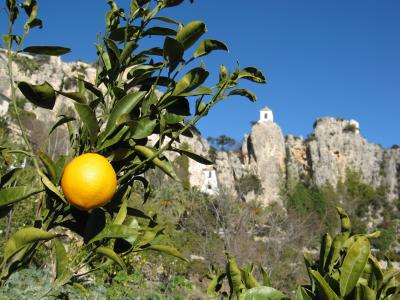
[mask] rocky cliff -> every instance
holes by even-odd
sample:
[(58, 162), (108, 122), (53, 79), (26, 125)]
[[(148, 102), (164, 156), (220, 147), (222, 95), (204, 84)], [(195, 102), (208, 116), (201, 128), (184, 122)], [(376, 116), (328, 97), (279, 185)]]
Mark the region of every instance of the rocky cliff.
[[(400, 195), (399, 183), (400, 179), (400, 149), (385, 149), (378, 145), (369, 143), (360, 133), (359, 125), (356, 121), (333, 118), (322, 118), (315, 121), (313, 133), (306, 139), (290, 135), (285, 138), (278, 124), (268, 121), (257, 122), (252, 128), (250, 134), (244, 138), (240, 152), (220, 152), (214, 153), (206, 141), (199, 136), (193, 139), (184, 139), (190, 148), (203, 156), (212, 157), (216, 161), (214, 166), (203, 166), (191, 160), (188, 166), (188, 170), (190, 184), (208, 192), (211, 185), (213, 189), (223, 190), (247, 200), (256, 198), (265, 204), (281, 201), (280, 190), (289, 176), (294, 179), (311, 182), (319, 186), (326, 184), (334, 186), (341, 180), (345, 178), (347, 169), (354, 169), (361, 173), (365, 182), (375, 187), (382, 185), (388, 186), (390, 199), (397, 199)], [(57, 89), (70, 90), (76, 90), (76, 77), (81, 73), (90, 81), (94, 81), (96, 69), (92, 66), (83, 62), (69, 63), (63, 62), (60, 58), (43, 56), (20, 55), (13, 65), (17, 80), (21, 80), (36, 84), (48, 81)], [(0, 49), (0, 113), (6, 111), (7, 101), (10, 91), (6, 68), (5, 52)], [(69, 100), (61, 97), (57, 101), (54, 111), (50, 113), (39, 108), (32, 108), (40, 121), (44, 120), (49, 124), (55, 121), (58, 115), (70, 107)], [(258, 195), (250, 193), (243, 194), (238, 187), (241, 179), (249, 175), (256, 175), (260, 180), (262, 191)], [(41, 126), (34, 125), (31, 130), (39, 130)]]

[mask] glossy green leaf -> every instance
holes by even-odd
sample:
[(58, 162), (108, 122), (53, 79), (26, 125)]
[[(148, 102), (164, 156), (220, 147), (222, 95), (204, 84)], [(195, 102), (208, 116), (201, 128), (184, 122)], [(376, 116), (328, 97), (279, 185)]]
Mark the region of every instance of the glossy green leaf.
[(155, 150), (151, 148), (144, 146), (139, 145), (135, 145), (134, 148), (140, 155), (147, 159), (151, 159), (152, 163), (163, 171), (172, 178), (178, 181), (180, 181), (179, 180), (174, 170), (174, 169), (168, 160), (164, 159), (165, 160), (162, 160), (156, 156), (155, 155)]
[(163, 51), (163, 55), (164, 59), (168, 62), (169, 66), (169, 71), (170, 73), (176, 69), (176, 68), (183, 59), (184, 50), (182, 44), (176, 40), (172, 38), (168, 37), (166, 37), (164, 44)]
[(74, 117), (72, 117), (64, 115), (60, 115), (59, 118), (60, 118), (50, 129), (48, 134), (50, 135), (55, 129), (69, 122), (76, 120)]
[(55, 91), (51, 85), (47, 81), (40, 85), (32, 85), (26, 82), (18, 82), (18, 87), (27, 100), (40, 107), (48, 109), (53, 109), (56, 99), (56, 95)]
[(173, 95), (179, 95), (190, 92), (202, 85), (205, 81), (209, 75), (209, 72), (208, 72), (202, 68), (198, 67), (191, 70), (182, 77), (177, 83), (175, 88), (173, 92)]
[(250, 289), (245, 292), (243, 300), (276, 300), (289, 299), (286, 295), (279, 291), (271, 287), (267, 287), (263, 286), (262, 287), (258, 287)]
[(114, 132), (117, 127), (117, 122), (118, 118), (124, 114), (129, 114), (140, 102), (145, 96), (146, 92), (143, 91), (139, 92), (134, 92), (130, 93), (121, 99), (117, 101), (111, 113), (107, 123), (104, 135), (104, 139)]
[(139, 27), (133, 26), (130, 25), (128, 28), (124, 27), (120, 27), (112, 30), (109, 34), (108, 38), (118, 42), (122, 42), (125, 38), (125, 34), (127, 34), (127, 38), (128, 40), (132, 40), (135, 36), (136, 37), (139, 31)]
[(201, 21), (192, 21), (183, 27), (179, 30), (176, 36), (176, 40), (182, 43), (183, 46), (185, 50), (189, 48), (207, 31), (205, 23)]
[(244, 89), (235, 89), (237, 90), (232, 90), (227, 96), (238, 95), (246, 97), (253, 102), (257, 101), (257, 98), (255, 94), (248, 90)]
[(80, 92), (69, 92), (57, 91), (57, 93), (73, 100), (80, 103), (85, 104), (87, 102), (86, 99), (85, 94)]
[(42, 192), (45, 191), (42, 189), (34, 188), (27, 186), (16, 186), (18, 187), (14, 187), (4, 188), (0, 190), (0, 208), (23, 200), (29, 198), (29, 197)]
[(123, 199), (119, 210), (118, 213), (113, 222), (113, 224), (119, 225), (123, 224), (124, 220), (126, 219), (127, 213), (127, 196), (130, 195), (130, 188), (128, 188), (123, 197)]
[(212, 165), (215, 163), (201, 156), (191, 151), (190, 150), (173, 148), (172, 150), (181, 154), (181, 155), (185, 155), (190, 158), (202, 164), (207, 165)]
[(57, 176), (56, 168), (55, 164), (49, 156), (45, 153), (41, 151), (38, 154), (39, 157), (41, 161), (45, 167), (47, 175), (48, 175), (53, 183), (58, 184), (58, 182), (56, 182)]
[(137, 123), (136, 121), (134, 125), (133, 123), (132, 132), (133, 130), (132, 138), (135, 139), (141, 139), (150, 136), (154, 131), (157, 125), (157, 119), (142, 118)]
[(304, 288), (300, 286), (300, 288), (299, 286), (296, 292), (296, 300), (312, 300), (313, 298), (308, 294)]
[(260, 285), (255, 278), (253, 274), (254, 266), (253, 264), (250, 264), (245, 267), (246, 268), (240, 269), (242, 277), (242, 279), (247, 289), (256, 288), (254, 287), (259, 287)]
[(228, 253), (226, 253), (227, 259), (227, 275), (228, 277), (231, 290), (238, 298), (246, 291), (246, 288), (243, 282), (242, 283), (242, 278), (240, 270), (238, 266), (234, 257)]
[(54, 56), (58, 56), (63, 55), (72, 51), (70, 50), (72, 49), (63, 47), (55, 46), (32, 46), (23, 49), (23, 52), (26, 52), (34, 54), (38, 54)]
[[(162, 16), (157, 16), (159, 17), (153, 17), (152, 20), (156, 20), (161, 21), (167, 23), (179, 25), (181, 23), (171, 18), (166, 17)], [(182, 1), (184, 0), (180, 0)]]
[(367, 238), (361, 237), (355, 241), (355, 242), (348, 251), (345, 257), (342, 265), (340, 269), (341, 276), (340, 277), (340, 293), (342, 297), (346, 296), (350, 294), (357, 283), (363, 271), (368, 260), (370, 253), (370, 244)]
[(100, 255), (106, 256), (108, 258), (112, 260), (120, 266), (123, 270), (127, 271), (127, 270), (126, 266), (121, 257), (110, 248), (109, 247), (101, 246), (96, 249), (96, 253)]
[(60, 281), (61, 280), (66, 276), (66, 273), (68, 273), (68, 268), (67, 270), (68, 264), (68, 258), (67, 253), (64, 246), (60, 240), (61, 239), (55, 238), (52, 241), (55, 247), (55, 251), (56, 269), (56, 279)]
[(194, 54), (194, 56), (195, 58), (207, 55), (213, 51), (218, 50), (228, 51), (228, 49), (226, 45), (222, 42), (217, 40), (206, 39), (201, 42), (198, 47)]
[(260, 268), (260, 273), (261, 271), (263, 285), (268, 287), (271, 286), (270, 276), (269, 275), (261, 265)]
[(25, 228), (21, 229), (14, 233), (11, 237), (6, 243), (4, 249), (4, 258), (3, 262), (5, 262), (12, 256), (22, 248), (34, 242), (40, 241), (44, 241), (52, 239), (57, 236), (51, 233), (38, 228), (30, 227)]
[(184, 0), (163, 0), (163, 5), (166, 7), (171, 7), (176, 6), (181, 4)]
[(128, 126), (125, 126), (116, 131), (116, 133), (111, 136), (106, 140), (102, 143), (97, 147), (99, 151), (103, 150), (116, 144), (120, 141), (127, 137), (130, 129), (129, 128)]
[(130, 57), (132, 53), (138, 46), (138, 44), (134, 41), (129, 41), (126, 45), (121, 53), (120, 57), (120, 61), (121, 63), (125, 63), (126, 60)]
[(329, 234), (327, 233), (323, 235), (321, 242), (320, 254), (319, 259), (319, 272), (322, 274), (324, 274), (325, 267), (328, 255), (329, 255), (330, 249), (332, 244), (332, 240)]
[(13, 168), (6, 173), (0, 177), (0, 188), (1, 188), (7, 185), (11, 185), (10, 184), (16, 176), (14, 175), (17, 174), (18, 171), (22, 170), (22, 168)]
[(139, 234), (138, 230), (125, 225), (119, 224), (113, 224), (106, 226), (101, 232), (89, 241), (89, 244), (106, 238), (122, 238), (131, 243), (133, 243), (137, 238)]
[(101, 90), (100, 90), (95, 86), (91, 83), (87, 81), (82, 79), (83, 78), (77, 78), (77, 80), (83, 82), (85, 88), (91, 92), (95, 95), (100, 98), (103, 98), (103, 94)]
[(346, 231), (345, 233), (341, 233), (336, 236), (333, 240), (332, 245), (329, 252), (325, 265), (325, 272), (331, 272), (333, 269), (336, 263), (340, 257), (340, 252), (344, 243), (347, 239), (348, 238), (348, 234)]
[(341, 222), (341, 232), (344, 233), (346, 233), (345, 232), (350, 234), (351, 230), (351, 223), (350, 219), (347, 214), (344, 210), (345, 209), (339, 208), (341, 207), (336, 207), (336, 209), (339, 215)]
[(97, 137), (99, 130), (99, 125), (98, 125), (96, 116), (94, 110), (93, 110), (86, 104), (75, 102), (74, 104), (75, 108), (79, 115), (81, 121), (88, 132), (90, 137), (91, 145), (95, 145), (97, 138)]
[(368, 285), (360, 284), (358, 288), (358, 292), (360, 293), (360, 299), (365, 300), (375, 300), (377, 299), (376, 295), (377, 296), (375, 291), (367, 286)]
[(261, 71), (256, 68), (252, 67), (247, 67), (240, 71), (237, 79), (241, 79), (241, 78), (250, 80), (251, 81), (258, 83), (266, 83), (266, 80), (264, 76)]
[(160, 36), (174, 36), (177, 34), (176, 30), (170, 28), (164, 27), (152, 27), (148, 29), (142, 34), (145, 36), (149, 35), (151, 36), (155, 35)]
[(213, 90), (210, 88), (204, 86), (200, 86), (198, 89), (192, 92), (187, 93), (183, 93), (180, 95), (184, 97), (195, 96), (207, 95), (211, 95), (213, 94)]
[(151, 250), (161, 252), (170, 255), (174, 256), (187, 262), (189, 261), (176, 249), (172, 247), (164, 245), (151, 245), (147, 247), (143, 250)]
[(371, 266), (372, 270), (377, 286), (378, 287), (380, 287), (383, 281), (384, 277), (384, 275), (378, 260), (373, 256), (371, 254), (369, 257), (369, 262)]
[(45, 187), (58, 197), (62, 202), (67, 203), (66, 199), (64, 197), (60, 192), (58, 189), (52, 182), (45, 174), (41, 173), (40, 175), (43, 183)]
[(318, 271), (313, 270), (309, 270), (311, 274), (315, 280), (318, 287), (320, 298), (326, 300), (340, 300), (339, 296), (335, 293), (326, 281), (321, 275)]

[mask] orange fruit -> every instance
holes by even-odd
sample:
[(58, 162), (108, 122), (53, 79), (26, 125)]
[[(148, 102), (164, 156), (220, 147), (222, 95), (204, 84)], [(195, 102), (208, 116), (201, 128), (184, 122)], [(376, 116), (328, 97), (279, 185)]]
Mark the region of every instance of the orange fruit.
[(117, 183), (116, 173), (108, 160), (104, 157), (95, 153), (87, 153), (74, 158), (65, 168), (61, 180), (61, 186), (64, 194), (69, 203), (80, 209), (87, 210), (103, 206), (112, 198), (116, 191)]

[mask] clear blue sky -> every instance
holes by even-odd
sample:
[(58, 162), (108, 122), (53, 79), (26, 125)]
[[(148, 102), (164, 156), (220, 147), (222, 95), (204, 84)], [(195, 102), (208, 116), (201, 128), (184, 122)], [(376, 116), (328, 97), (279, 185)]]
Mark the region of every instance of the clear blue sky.
[[(205, 20), (209, 31), (206, 36), (225, 41), (231, 50), (228, 54), (215, 52), (205, 62), (210, 72), (218, 73), (219, 64), (223, 63), (233, 70), (238, 59), (241, 66), (258, 66), (268, 78), (268, 85), (246, 83), (245, 87), (251, 89), (258, 95), (259, 101), (254, 104), (241, 97), (233, 97), (221, 104), (198, 126), (205, 137), (226, 134), (240, 140), (250, 129), (250, 121), (258, 119), (258, 110), (267, 105), (274, 111), (276, 121), (286, 134), (307, 135), (312, 131), (312, 124), (317, 117), (330, 116), (356, 119), (360, 122), (361, 132), (369, 141), (389, 147), (393, 144), (400, 144), (400, 0), (304, 0), (300, 1), (290, 0), (197, 0), (191, 5), (188, 0), (182, 7), (169, 9), (165, 15), (172, 16), (184, 23), (193, 20)], [(94, 61), (96, 33), (104, 30), (104, 15), (107, 8), (106, 0), (39, 0), (39, 14), (46, 26), (41, 30), (34, 30), (27, 41), (27, 45), (59, 45), (72, 48), (73, 52), (63, 57), (68, 61), (77, 60)], [(0, 28), (3, 33), (6, 29), (4, 10), (0, 15)], [(118, 3), (128, 3), (128, 0), (122, 0)]]

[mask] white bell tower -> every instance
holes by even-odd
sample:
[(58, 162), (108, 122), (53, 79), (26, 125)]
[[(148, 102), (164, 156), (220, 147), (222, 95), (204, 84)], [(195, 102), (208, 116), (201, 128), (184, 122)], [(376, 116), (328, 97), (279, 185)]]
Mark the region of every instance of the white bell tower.
[(259, 122), (264, 122), (269, 121), (273, 122), (273, 114), (272, 110), (267, 107), (266, 107), (260, 110), (260, 118)]

